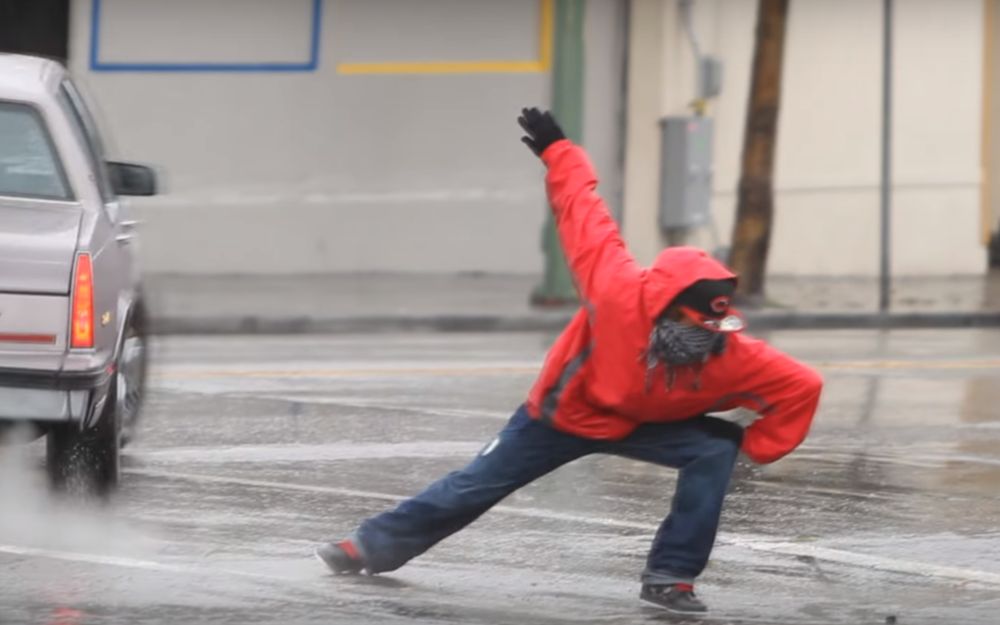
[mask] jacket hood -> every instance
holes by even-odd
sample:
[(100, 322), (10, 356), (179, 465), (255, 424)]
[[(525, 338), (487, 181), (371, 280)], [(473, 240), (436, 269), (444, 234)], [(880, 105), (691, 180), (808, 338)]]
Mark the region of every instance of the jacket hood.
[(691, 247), (671, 247), (663, 250), (645, 273), (642, 289), (644, 311), (649, 319), (653, 320), (684, 290), (699, 280), (710, 280), (737, 279), (736, 275), (724, 265), (699, 248)]

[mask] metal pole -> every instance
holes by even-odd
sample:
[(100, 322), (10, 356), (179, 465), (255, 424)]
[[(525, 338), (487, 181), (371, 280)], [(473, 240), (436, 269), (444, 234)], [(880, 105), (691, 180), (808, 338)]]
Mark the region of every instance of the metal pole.
[(880, 194), (881, 216), (881, 243), (879, 311), (884, 313), (890, 309), (891, 284), (891, 206), (892, 184), (891, 172), (892, 108), (892, 50), (893, 0), (883, 0), (883, 65), (882, 110), (881, 163), (881, 190)]
[[(555, 5), (554, 61), (552, 71), (552, 83), (553, 95), (552, 112), (569, 138), (578, 144), (582, 141), (583, 129), (583, 112), (584, 48), (583, 32), (585, 4), (583, 0), (556, 0)], [(546, 208), (547, 216), (542, 235), (542, 245), (545, 257), (543, 279), (532, 294), (532, 302), (537, 305), (554, 306), (577, 303), (577, 295), (550, 212)]]

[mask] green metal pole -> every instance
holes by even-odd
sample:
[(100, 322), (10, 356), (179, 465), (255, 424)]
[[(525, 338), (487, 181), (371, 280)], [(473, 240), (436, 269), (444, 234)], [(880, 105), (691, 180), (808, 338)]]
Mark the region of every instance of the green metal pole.
[[(581, 144), (583, 137), (583, 108), (584, 46), (583, 33), (585, 0), (556, 0), (555, 9), (554, 55), (552, 73), (552, 112), (569, 139)], [(558, 306), (577, 303), (578, 299), (571, 275), (568, 269), (551, 213), (547, 210), (547, 216), (542, 235), (542, 248), (545, 256), (543, 280), (536, 288), (532, 296), (532, 303), (542, 306)]]

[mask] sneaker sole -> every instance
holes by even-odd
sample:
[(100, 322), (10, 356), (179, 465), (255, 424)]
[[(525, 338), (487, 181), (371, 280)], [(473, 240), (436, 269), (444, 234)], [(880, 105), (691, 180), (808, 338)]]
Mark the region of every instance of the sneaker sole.
[(315, 549), (313, 554), (315, 558), (326, 566), (333, 574), (338, 575), (358, 575), (362, 572), (360, 570), (356, 571), (342, 571), (337, 569), (333, 566), (325, 559), (320, 555), (318, 547), (317, 549)]
[(651, 605), (668, 612), (672, 614), (687, 616), (706, 616), (710, 613), (708, 609), (701, 611), (688, 611), (680, 610), (666, 606), (658, 602), (642, 596), (640, 596), (640, 599)]

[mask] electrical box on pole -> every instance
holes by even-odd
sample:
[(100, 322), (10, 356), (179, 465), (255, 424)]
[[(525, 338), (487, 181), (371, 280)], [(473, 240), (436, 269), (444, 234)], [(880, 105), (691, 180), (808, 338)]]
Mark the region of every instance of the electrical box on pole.
[(659, 223), (664, 230), (685, 229), (701, 226), (709, 222), (713, 175), (712, 147), (714, 126), (711, 118), (699, 116), (664, 118), (661, 123), (662, 130), (661, 181)]

